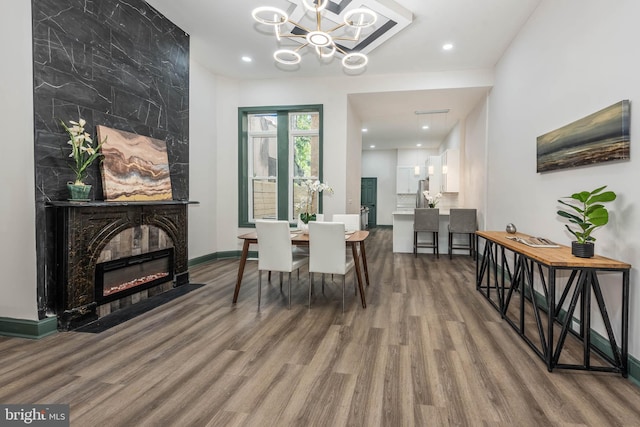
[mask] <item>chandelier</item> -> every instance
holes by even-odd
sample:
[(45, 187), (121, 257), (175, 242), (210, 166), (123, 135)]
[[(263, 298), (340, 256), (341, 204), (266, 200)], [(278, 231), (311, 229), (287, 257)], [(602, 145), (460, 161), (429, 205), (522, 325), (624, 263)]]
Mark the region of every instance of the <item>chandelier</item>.
[[(344, 21), (326, 30), (322, 28), (322, 14), (328, 4), (329, 0), (301, 0), (306, 12), (315, 14), (315, 28), (308, 28), (290, 19), (286, 12), (280, 9), (268, 6), (258, 7), (252, 11), (253, 18), (260, 23), (273, 26), (276, 38), (280, 42), (283, 38), (298, 39), (302, 44), (295, 49), (280, 49), (274, 52), (273, 56), (276, 61), (285, 65), (295, 65), (301, 61), (301, 56), (298, 52), (306, 47), (312, 48), (321, 59), (330, 59), (338, 52), (343, 55), (342, 64), (345, 69), (354, 70), (364, 67), (368, 62), (367, 56), (360, 52), (348, 52), (335, 41), (358, 41), (362, 29), (373, 25), (377, 19), (377, 15), (369, 9), (363, 8), (353, 9), (344, 14)], [(344, 27), (352, 29), (354, 33), (351, 37), (346, 34), (336, 34), (335, 32)], [(292, 29), (286, 33), (283, 29), (288, 24), (294, 25)], [(302, 30), (294, 32), (296, 28)]]

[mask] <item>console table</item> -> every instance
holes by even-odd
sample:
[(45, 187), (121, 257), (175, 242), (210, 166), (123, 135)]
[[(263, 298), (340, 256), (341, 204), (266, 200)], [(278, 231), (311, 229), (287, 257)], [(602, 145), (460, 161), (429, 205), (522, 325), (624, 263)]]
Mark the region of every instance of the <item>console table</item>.
[[(553, 248), (532, 247), (507, 238), (513, 234), (496, 231), (477, 231), (476, 244), (484, 239), (484, 249), (476, 264), (476, 288), (546, 364), (549, 372), (557, 368), (615, 372), (627, 377), (628, 371), (629, 272), (632, 265), (600, 256), (589, 258), (579, 258), (572, 255), (569, 247), (561, 245)], [(621, 316), (621, 346), (618, 347), (601, 289), (599, 277), (605, 274), (620, 274)], [(593, 345), (591, 333), (591, 310), (592, 292), (606, 330), (609, 349), (602, 349)], [(582, 341), (582, 364), (561, 363), (560, 359), (565, 341), (569, 332)], [(557, 273), (564, 271), (568, 279), (557, 281)], [(592, 360), (592, 353), (599, 355), (603, 360), (596, 364)], [(554, 340), (554, 326), (559, 329), (559, 336)], [(560, 298), (556, 301), (556, 291), (561, 292)], [(519, 237), (531, 237), (518, 232)], [(581, 307), (577, 318), (576, 307)]]

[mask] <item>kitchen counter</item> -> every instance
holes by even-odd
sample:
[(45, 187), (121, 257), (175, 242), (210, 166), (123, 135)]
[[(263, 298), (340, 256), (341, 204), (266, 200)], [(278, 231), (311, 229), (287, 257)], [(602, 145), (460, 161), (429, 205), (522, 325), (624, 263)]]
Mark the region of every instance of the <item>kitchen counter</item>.
[[(414, 209), (398, 209), (392, 213), (393, 217), (393, 253), (413, 253), (413, 233), (414, 213)], [(440, 254), (448, 254), (448, 238), (449, 208), (445, 209), (440, 209), (440, 223), (438, 239), (439, 241), (439, 250)], [(431, 233), (419, 233), (419, 241), (431, 239)], [(433, 253), (433, 249), (423, 248), (418, 248), (418, 253)]]
[[(392, 215), (410, 215), (412, 218), (414, 214), (414, 209), (412, 208), (410, 209), (399, 209), (393, 212), (392, 211)], [(441, 217), (444, 216), (448, 216), (449, 214), (449, 209), (440, 209), (439, 213)]]

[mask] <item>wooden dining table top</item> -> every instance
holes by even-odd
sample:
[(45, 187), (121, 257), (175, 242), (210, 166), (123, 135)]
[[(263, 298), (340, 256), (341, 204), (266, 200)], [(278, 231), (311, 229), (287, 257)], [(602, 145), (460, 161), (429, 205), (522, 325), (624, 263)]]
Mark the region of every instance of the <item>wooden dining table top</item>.
[[(353, 232), (345, 232), (345, 242), (353, 243), (360, 242), (364, 241), (369, 235), (369, 230), (360, 230)], [(309, 234), (296, 229), (292, 229), (290, 233), (291, 235), (292, 243), (297, 244), (309, 243)], [(238, 236), (238, 238), (244, 240), (257, 241), (257, 235), (256, 230), (248, 233)]]

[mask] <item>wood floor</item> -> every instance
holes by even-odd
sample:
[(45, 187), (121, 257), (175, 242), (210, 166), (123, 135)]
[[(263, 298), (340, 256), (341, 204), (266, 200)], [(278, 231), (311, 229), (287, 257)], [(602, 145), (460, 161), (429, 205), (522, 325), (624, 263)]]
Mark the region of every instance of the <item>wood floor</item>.
[(391, 229), (377, 229), (366, 242), (371, 284), (366, 290), (368, 308), (362, 309), (348, 276), (346, 313), (341, 313), (341, 285), (328, 286), (323, 297), (318, 286), (311, 310), (307, 308), (307, 273), (302, 271), (300, 287), (294, 286), (291, 311), (287, 309), (286, 283), (282, 293), (276, 279), (269, 285), (263, 279), (262, 310), (258, 313), (256, 262), (248, 262), (237, 306), (231, 304), (238, 260), (221, 260), (191, 269), (191, 281), (206, 286), (100, 334), (66, 332), (37, 341), (0, 337), (0, 403), (70, 403), (71, 426), (490, 426), (579, 426), (640, 425), (640, 389), (617, 374), (559, 370), (549, 373), (542, 362), (474, 288), (475, 263), (466, 255), (436, 259), (431, 255), (393, 254)]

